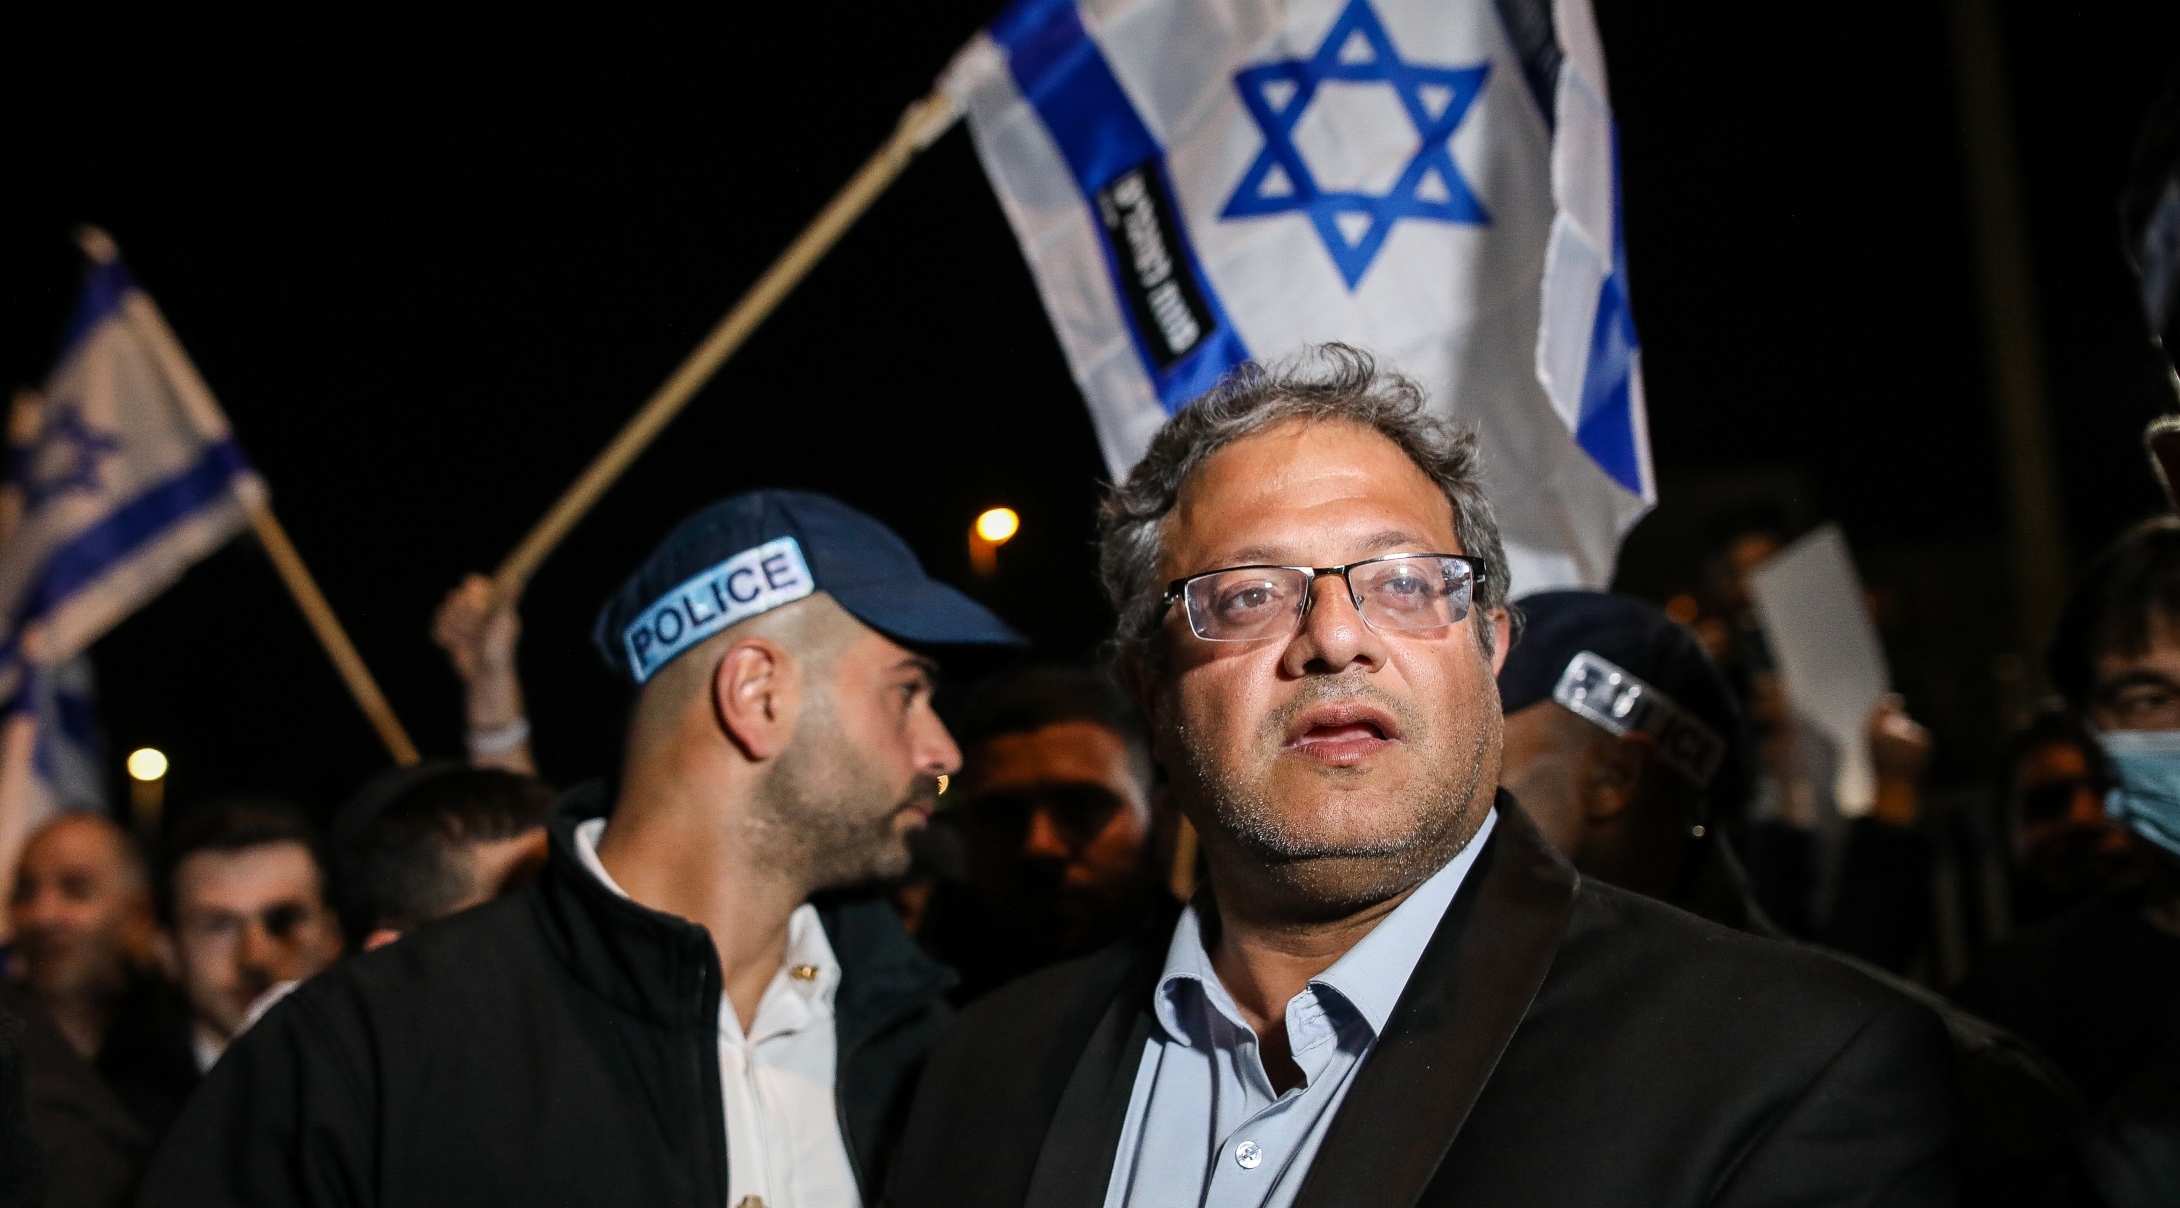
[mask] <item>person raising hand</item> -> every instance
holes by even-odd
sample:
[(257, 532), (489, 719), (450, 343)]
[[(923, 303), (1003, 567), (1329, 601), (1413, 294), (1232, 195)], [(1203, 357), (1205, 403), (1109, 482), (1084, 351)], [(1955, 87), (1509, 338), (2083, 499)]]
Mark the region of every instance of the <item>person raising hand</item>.
[(445, 651), (464, 686), (467, 749), (471, 766), (501, 769), (525, 775), (537, 774), (515, 655), (522, 625), (516, 608), (519, 596), (495, 600), (490, 579), (472, 573), (448, 594), (434, 617), (433, 638)]

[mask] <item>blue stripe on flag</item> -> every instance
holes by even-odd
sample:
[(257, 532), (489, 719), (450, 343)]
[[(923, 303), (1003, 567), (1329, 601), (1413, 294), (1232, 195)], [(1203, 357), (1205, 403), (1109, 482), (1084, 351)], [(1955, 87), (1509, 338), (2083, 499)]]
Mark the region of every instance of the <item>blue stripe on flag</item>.
[(250, 468), (234, 440), (224, 439), (207, 447), (195, 463), (171, 478), (148, 489), (53, 551), (48, 557), (38, 583), (16, 622), (46, 615), (176, 523), (218, 501), (227, 492), (233, 479)]
[(1620, 210), (1616, 130), (1612, 146), (1613, 234), (1613, 267), (1600, 286), (1576, 426), (1576, 441), (1614, 480), (1639, 497), (1643, 495), (1642, 471), (1636, 437), (1632, 395), (1633, 357), (1640, 344), (1626, 293), (1627, 268), (1622, 216)]
[[(1132, 105), (1095, 41), (1089, 37), (1073, 0), (1018, 0), (992, 23), (989, 35), (1007, 51), (1010, 71), (1020, 93), (1033, 105), (1074, 175), (1100, 236), (1115, 300), (1163, 407), (1170, 414), (1213, 386), (1227, 373), (1250, 357), (1204, 273), (1178, 214), (1163, 151)], [(1212, 319), (1212, 331), (1163, 371), (1131, 305), (1120, 254), (1097, 213), (1097, 194), (1122, 174), (1148, 164), (1175, 218), (1178, 253)]]
[(120, 309), (126, 295), (137, 286), (123, 262), (117, 259), (103, 264), (94, 264), (87, 275), (63, 338), (59, 360), (65, 360), (96, 325)]
[(1636, 334), (1618, 272), (1613, 273), (1601, 285), (1584, 382), (1576, 441), (1614, 479), (1636, 495), (1642, 495), (1641, 471), (1635, 438), (1632, 402), (1632, 356), (1637, 346)]
[(89, 696), (63, 688), (56, 688), (54, 695), (54, 711), (61, 739), (83, 746), (95, 746), (100, 736), (95, 701)]

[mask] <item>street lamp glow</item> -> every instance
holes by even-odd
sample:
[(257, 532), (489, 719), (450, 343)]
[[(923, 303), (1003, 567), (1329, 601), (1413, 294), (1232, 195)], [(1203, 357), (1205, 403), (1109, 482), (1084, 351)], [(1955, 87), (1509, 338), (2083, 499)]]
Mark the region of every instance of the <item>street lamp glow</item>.
[(126, 766), (128, 773), (132, 779), (145, 782), (162, 780), (167, 773), (169, 764), (167, 757), (157, 749), (147, 747), (135, 750), (127, 757)]
[(979, 515), (975, 523), (976, 534), (985, 541), (993, 545), (1003, 544), (1018, 533), (1020, 525), (1019, 515), (1011, 508), (997, 507), (988, 510)]

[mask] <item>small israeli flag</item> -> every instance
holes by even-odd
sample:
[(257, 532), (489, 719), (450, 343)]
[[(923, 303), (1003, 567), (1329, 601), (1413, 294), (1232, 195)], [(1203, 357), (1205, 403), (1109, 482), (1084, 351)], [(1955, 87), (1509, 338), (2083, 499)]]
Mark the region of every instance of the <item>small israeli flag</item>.
[(220, 410), (150, 299), (135, 283), (104, 234), (94, 231), (84, 235), (92, 265), (43, 396), (20, 396), (10, 423), (9, 510), (16, 513), (0, 535), (0, 698), (19, 710), (33, 706), (34, 687), (248, 524), (249, 507), (263, 503), (264, 486), (243, 457)]
[(940, 86), (967, 110), (980, 157), (1036, 278), (1049, 316), (1090, 407), (1109, 468), (1125, 475), (1164, 419), (1245, 359), (1271, 361), (1309, 344), (1338, 339), (1367, 349), (1423, 382), (1442, 413), (1479, 431), (1518, 592), (1608, 584), (1622, 535), (1655, 499), (1619, 219), (1617, 169), (1603, 54), (1588, 0), (1017, 0), (959, 56)]

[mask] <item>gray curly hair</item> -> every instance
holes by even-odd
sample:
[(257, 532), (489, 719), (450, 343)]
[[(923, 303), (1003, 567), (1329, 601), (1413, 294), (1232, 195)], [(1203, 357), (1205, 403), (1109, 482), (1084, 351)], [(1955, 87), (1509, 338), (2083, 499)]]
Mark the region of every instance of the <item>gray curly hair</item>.
[(1410, 378), (1378, 367), (1371, 354), (1342, 343), (1319, 344), (1269, 367), (1247, 362), (1164, 424), (1127, 480), (1110, 488), (1101, 504), (1098, 523), (1101, 582), (1119, 617), (1112, 648), (1117, 657), (1157, 664), (1155, 640), (1163, 614), (1158, 568), (1162, 551), (1162, 526), (1184, 484), (1213, 454), (1233, 443), (1297, 418), (1310, 423), (1340, 421), (1371, 429), (1390, 440), (1439, 485), (1451, 507), (1461, 551), (1479, 564), (1474, 603), (1478, 637), (1488, 650), (1493, 639), (1491, 613), (1506, 603), (1509, 576), (1498, 525), (1480, 484), (1480, 459), (1476, 435), (1425, 413), (1425, 392)]

